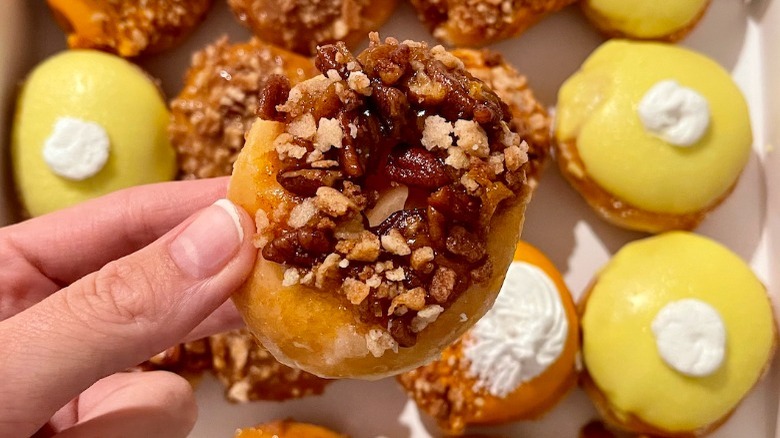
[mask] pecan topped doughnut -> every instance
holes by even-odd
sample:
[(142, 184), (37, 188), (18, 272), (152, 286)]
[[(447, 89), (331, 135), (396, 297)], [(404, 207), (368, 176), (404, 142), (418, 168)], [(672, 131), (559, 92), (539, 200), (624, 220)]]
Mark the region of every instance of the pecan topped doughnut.
[(224, 36), (192, 55), (192, 66), (187, 71), (184, 88), (171, 103), (171, 119), (168, 130), (170, 139), (177, 153), (180, 179), (206, 178), (230, 175), (236, 158), (244, 142), (244, 135), (254, 121), (259, 92), (268, 77), (274, 74), (286, 76), (294, 84), (317, 74), (312, 62), (308, 59), (253, 38), (246, 42), (232, 43)]
[(86, 48), (103, 50), (124, 57), (132, 57), (160, 52), (176, 45), (186, 38), (204, 18), (213, 0), (47, 0), (48, 4), (62, 28), (66, 31), (68, 44), (72, 48)]
[(269, 82), (261, 95), (258, 115), (234, 169), (228, 196), (255, 216), (258, 229), (255, 242), (260, 251), (254, 274), (234, 298), (249, 327), (278, 359), (319, 375), (334, 377), (379, 377), (413, 367), (437, 353), (478, 318), (491, 306), (512, 256), (512, 243), (517, 238), (529, 192), (526, 177), (528, 144), (511, 128), (511, 111), (485, 83), (466, 72), (462, 61), (439, 46), (389, 39), (382, 43), (373, 33), (370, 47), (355, 58), (342, 43), (320, 48), (315, 63), (323, 74), (290, 88), (284, 79)]
[(369, 31), (377, 30), (390, 16), (397, 6), (398, 0), (227, 0), (237, 19), (247, 26), (259, 37), (278, 46), (306, 55), (314, 55), (318, 45), (339, 41), (343, 41), (350, 46), (363, 39)]
[(240, 329), (210, 336), (208, 340), (211, 353), (213, 375), (225, 386), (225, 396), (228, 401), (239, 403), (262, 400), (281, 401), (322, 394), (326, 386), (333, 381), (322, 379), (300, 370), (288, 367), (279, 363), (263, 346), (257, 343), (246, 329)]
[(575, 2), (577, 0), (411, 0), (421, 21), (429, 28), (435, 37), (449, 44), (464, 47), (482, 46), (519, 35), (549, 14), (556, 12)]
[(551, 119), (542, 103), (538, 101), (529, 85), (528, 79), (507, 62), (500, 53), (486, 49), (456, 49), (451, 52), (463, 61), (465, 67), (470, 73), (490, 86), (503, 101), (507, 103), (512, 113), (512, 121), (509, 126), (522, 137), (528, 144), (528, 153), (529, 163), (527, 171), (527, 179), (532, 188), (537, 187), (542, 172), (546, 166), (551, 154)]

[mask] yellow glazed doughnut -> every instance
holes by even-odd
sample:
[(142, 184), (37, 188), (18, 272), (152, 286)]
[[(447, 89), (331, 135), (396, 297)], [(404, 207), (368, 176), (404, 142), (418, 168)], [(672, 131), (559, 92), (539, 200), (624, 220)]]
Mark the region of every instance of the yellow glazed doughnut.
[(23, 207), (33, 217), (126, 187), (172, 179), (176, 171), (175, 153), (168, 140), (167, 129), (169, 114), (160, 91), (141, 69), (117, 56), (91, 50), (71, 50), (54, 56), (40, 64), (27, 78), (18, 100), (14, 124), (11, 151), (15, 185)]
[(570, 294), (560, 274), (551, 262), (536, 248), (521, 241), (517, 246), (513, 261), (494, 307), (468, 332), (459, 340), (444, 350), (442, 357), (424, 366), (400, 375), (398, 380), (420, 409), (434, 417), (442, 429), (450, 433), (461, 434), (468, 425), (497, 424), (515, 420), (527, 420), (539, 418), (555, 406), (576, 385), (577, 377), (576, 359), (579, 349), (579, 334), (577, 313)]
[(693, 29), (702, 17), (710, 4), (710, 0), (585, 0), (581, 4), (586, 17), (601, 31), (611, 37), (621, 37), (635, 39), (668, 41), (673, 42), (681, 40)]
[(623, 227), (653, 232), (674, 229), (692, 229), (731, 192), (749, 157), (753, 139), (746, 100), (727, 72), (711, 59), (690, 50), (666, 44), (612, 40), (602, 45), (586, 60), (581, 69), (565, 82), (559, 92), (555, 128), (558, 163), (563, 174), (597, 212), (606, 219)]
[(707, 238), (684, 232), (671, 232), (625, 245), (598, 274), (582, 304), (583, 359), (587, 371), (584, 386), (608, 421), (632, 432), (671, 437), (697, 436), (712, 430), (722, 423), (768, 369), (776, 344), (775, 320), (765, 288), (745, 263), (728, 249)]

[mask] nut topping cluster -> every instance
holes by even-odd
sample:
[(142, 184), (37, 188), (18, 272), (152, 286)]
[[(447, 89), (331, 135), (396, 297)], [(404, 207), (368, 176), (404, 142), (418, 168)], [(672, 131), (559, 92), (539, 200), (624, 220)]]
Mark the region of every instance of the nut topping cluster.
[(461, 61), (440, 46), (429, 48), (425, 44), (388, 39), (383, 43), (372, 33), (370, 47), (355, 58), (342, 44), (319, 47), (315, 65), (323, 74), (293, 87), (280, 75), (268, 81), (260, 97), (259, 117), (285, 123), (285, 130), (273, 143), (281, 165), (276, 180), (296, 198), (295, 207), (285, 211), (258, 211), (256, 243), (265, 259), (285, 265), (284, 286), (299, 284), (340, 294), (364, 321), (379, 327), (366, 335), (370, 352), (379, 357), (386, 350), (414, 346), (418, 334), (430, 324), (470, 286), (490, 280), (493, 268), (486, 244), (493, 217), (526, 190), (527, 144), (510, 128), (511, 112), (492, 90), (465, 70)]

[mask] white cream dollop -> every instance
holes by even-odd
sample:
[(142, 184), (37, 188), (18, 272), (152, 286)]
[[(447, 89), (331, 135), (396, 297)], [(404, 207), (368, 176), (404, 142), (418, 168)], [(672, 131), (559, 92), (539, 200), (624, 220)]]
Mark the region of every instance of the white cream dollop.
[(696, 299), (684, 299), (668, 303), (658, 313), (651, 324), (651, 328), (655, 338), (658, 351), (663, 361), (673, 369), (688, 376), (701, 377), (712, 374), (722, 365), (725, 354), (726, 332), (725, 326), (717, 310), (703, 301)]
[(110, 141), (107, 133), (103, 127), (98, 123), (71, 117), (60, 117), (55, 123), (51, 135), (46, 139), (43, 149), (43, 159), (54, 173), (65, 178), (78, 181), (84, 180), (98, 173), (105, 165), (109, 156)]
[(664, 80), (657, 83), (646, 92), (639, 103), (637, 110), (640, 119), (645, 129), (652, 134), (673, 145), (683, 147), (688, 147), (694, 145), (703, 137), (709, 127), (710, 119), (709, 105), (705, 97), (693, 89), (681, 85), (673, 80)]
[(493, 307), (472, 329), (464, 347), (464, 355), (470, 362), (470, 373), (477, 378), (477, 389), (485, 389), (495, 397), (505, 397), (522, 384), (541, 374), (560, 356), (564, 348), (568, 333), (568, 321), (557, 287), (551, 278), (539, 268), (529, 263), (515, 261), (510, 265), (503, 286)]

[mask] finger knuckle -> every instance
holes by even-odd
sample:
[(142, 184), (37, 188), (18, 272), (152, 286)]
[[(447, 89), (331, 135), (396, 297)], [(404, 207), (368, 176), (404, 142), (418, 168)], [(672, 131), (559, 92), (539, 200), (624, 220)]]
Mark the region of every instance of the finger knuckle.
[(143, 268), (130, 261), (114, 262), (107, 264), (92, 276), (90, 280), (86, 282), (80, 293), (75, 295), (71, 303), (74, 313), (83, 315), (90, 320), (96, 320), (108, 325), (122, 325), (144, 323), (156, 320), (154, 313), (155, 282), (145, 273)]

